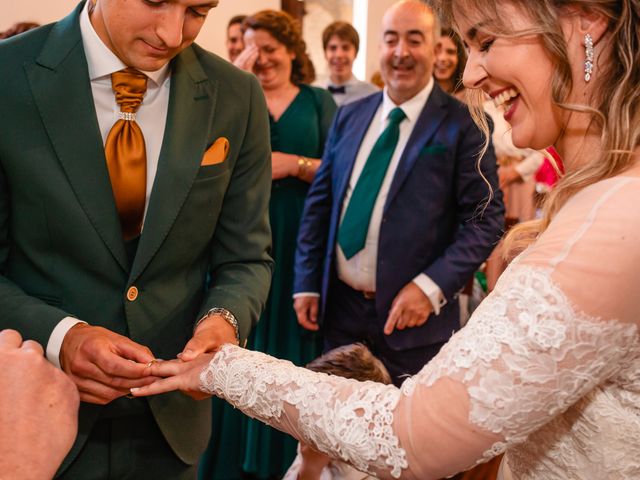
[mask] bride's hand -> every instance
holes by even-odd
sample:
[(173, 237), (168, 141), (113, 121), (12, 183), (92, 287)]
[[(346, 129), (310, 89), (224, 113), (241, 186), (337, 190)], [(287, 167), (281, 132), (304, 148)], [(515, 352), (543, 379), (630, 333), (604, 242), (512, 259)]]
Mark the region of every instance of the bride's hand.
[(144, 387), (131, 389), (131, 394), (137, 397), (154, 395), (178, 390), (195, 399), (199, 400), (210, 397), (211, 395), (200, 390), (201, 388), (200, 374), (212, 359), (215, 354), (201, 354), (193, 360), (186, 362), (180, 360), (160, 361), (149, 366), (146, 374), (162, 378)]

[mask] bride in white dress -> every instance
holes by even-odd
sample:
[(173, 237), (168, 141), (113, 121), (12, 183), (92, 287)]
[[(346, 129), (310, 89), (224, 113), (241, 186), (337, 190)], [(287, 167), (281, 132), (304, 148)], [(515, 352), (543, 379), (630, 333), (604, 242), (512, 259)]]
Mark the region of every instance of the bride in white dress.
[(167, 378), (133, 392), (140, 396), (178, 389), (195, 396), (205, 393), (222, 397), (244, 412), (289, 433), (320, 450), (382, 478), (432, 479), (448, 476), (506, 451), (501, 476), (516, 479), (640, 479), (640, 346), (638, 335), (640, 312), (640, 10), (640, 0), (443, 0), (441, 7), (454, 18), (468, 47), (469, 58), (464, 77), (466, 87), (488, 93), (503, 110), (516, 146), (540, 149), (553, 144), (563, 157), (567, 173), (548, 200), (543, 221), (515, 232), (535, 240), (505, 271), (493, 293), (478, 308), (466, 327), (454, 336), (438, 355), (400, 389), (314, 373), (285, 362), (231, 345), (190, 362), (168, 361), (151, 366), (151, 374)]

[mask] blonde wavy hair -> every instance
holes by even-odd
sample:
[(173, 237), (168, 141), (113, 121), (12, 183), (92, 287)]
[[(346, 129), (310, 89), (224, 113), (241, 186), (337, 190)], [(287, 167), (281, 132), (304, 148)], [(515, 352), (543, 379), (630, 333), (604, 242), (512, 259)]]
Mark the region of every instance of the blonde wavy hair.
[[(483, 20), (483, 29), (497, 36), (509, 36), (513, 37), (537, 34), (556, 67), (552, 80), (552, 102), (562, 109), (591, 114), (591, 123), (600, 134), (602, 154), (563, 176), (544, 201), (542, 219), (521, 224), (511, 230), (505, 241), (507, 252), (519, 251), (543, 232), (566, 201), (584, 188), (599, 181), (619, 174), (633, 165), (633, 150), (640, 144), (640, 0), (439, 0), (430, 0), (434, 7), (445, 19), (452, 20), (454, 10)], [(567, 54), (567, 45), (558, 20), (562, 10), (573, 7), (602, 14), (608, 23), (607, 33), (603, 39), (610, 54), (608, 60), (601, 57), (594, 67), (599, 70), (594, 78), (594, 92), (589, 105), (568, 104), (568, 99), (573, 87), (571, 68)], [(513, 5), (530, 18), (535, 27), (526, 31), (513, 31), (503, 20), (502, 7), (505, 1)], [(476, 90), (469, 95), (470, 108), (475, 121), (486, 136), (485, 150), (489, 142), (489, 127), (482, 109), (483, 93)]]

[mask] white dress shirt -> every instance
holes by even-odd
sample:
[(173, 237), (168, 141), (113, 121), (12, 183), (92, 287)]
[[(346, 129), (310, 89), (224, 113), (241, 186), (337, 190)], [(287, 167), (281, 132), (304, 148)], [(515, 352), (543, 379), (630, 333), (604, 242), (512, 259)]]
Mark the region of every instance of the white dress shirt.
[[(433, 89), (434, 81), (432, 77), (425, 88), (409, 100), (398, 106), (390, 98), (386, 87), (383, 93), (383, 99), (365, 135), (356, 159), (342, 205), (341, 223), (347, 209), (351, 196), (368, 158), (377, 140), (387, 126), (389, 113), (396, 107), (400, 107), (407, 117), (399, 125), (400, 132), (397, 144), (374, 205), (364, 248), (348, 260), (336, 242), (336, 262), (338, 278), (356, 290), (376, 292), (376, 268), (377, 264), (379, 236), (384, 209), (390, 188), (402, 155), (419, 117)], [(439, 314), (440, 307), (444, 305), (444, 297), (441, 290), (429, 276), (420, 273), (414, 281), (429, 298), (435, 314)]]
[[(105, 143), (109, 132), (117, 120), (120, 109), (116, 102), (111, 82), (111, 74), (128, 67), (101, 41), (90, 21), (87, 2), (80, 16), (80, 27), (83, 45), (86, 57), (97, 119), (103, 141)], [(169, 103), (170, 83), (170, 68), (168, 64), (156, 72), (144, 72), (149, 78), (146, 92), (143, 101), (136, 114), (136, 121), (144, 134), (147, 158), (147, 173), (145, 215), (157, 170), (158, 162), (164, 134)], [(59, 355), (63, 339), (69, 329), (83, 320), (66, 316), (54, 329), (47, 344), (46, 353), (48, 360), (59, 367)]]

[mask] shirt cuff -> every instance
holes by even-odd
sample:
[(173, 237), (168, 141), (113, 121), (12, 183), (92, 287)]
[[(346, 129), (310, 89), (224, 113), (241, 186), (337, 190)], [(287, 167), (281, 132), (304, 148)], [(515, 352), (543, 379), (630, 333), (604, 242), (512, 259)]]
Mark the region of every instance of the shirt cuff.
[(299, 292), (294, 294), (293, 294), (292, 298), (297, 299), (295, 298), (304, 297), (320, 297), (320, 294), (316, 292)]
[(87, 323), (74, 317), (65, 317), (56, 325), (49, 338), (46, 349), (46, 357), (52, 364), (58, 368), (61, 368), (59, 356), (63, 341), (66, 334), (70, 329), (79, 323)]
[(439, 286), (429, 277), (425, 274), (420, 274), (412, 280), (423, 292), (429, 299), (432, 305), (434, 315), (439, 315), (441, 308), (445, 306), (447, 302)]

